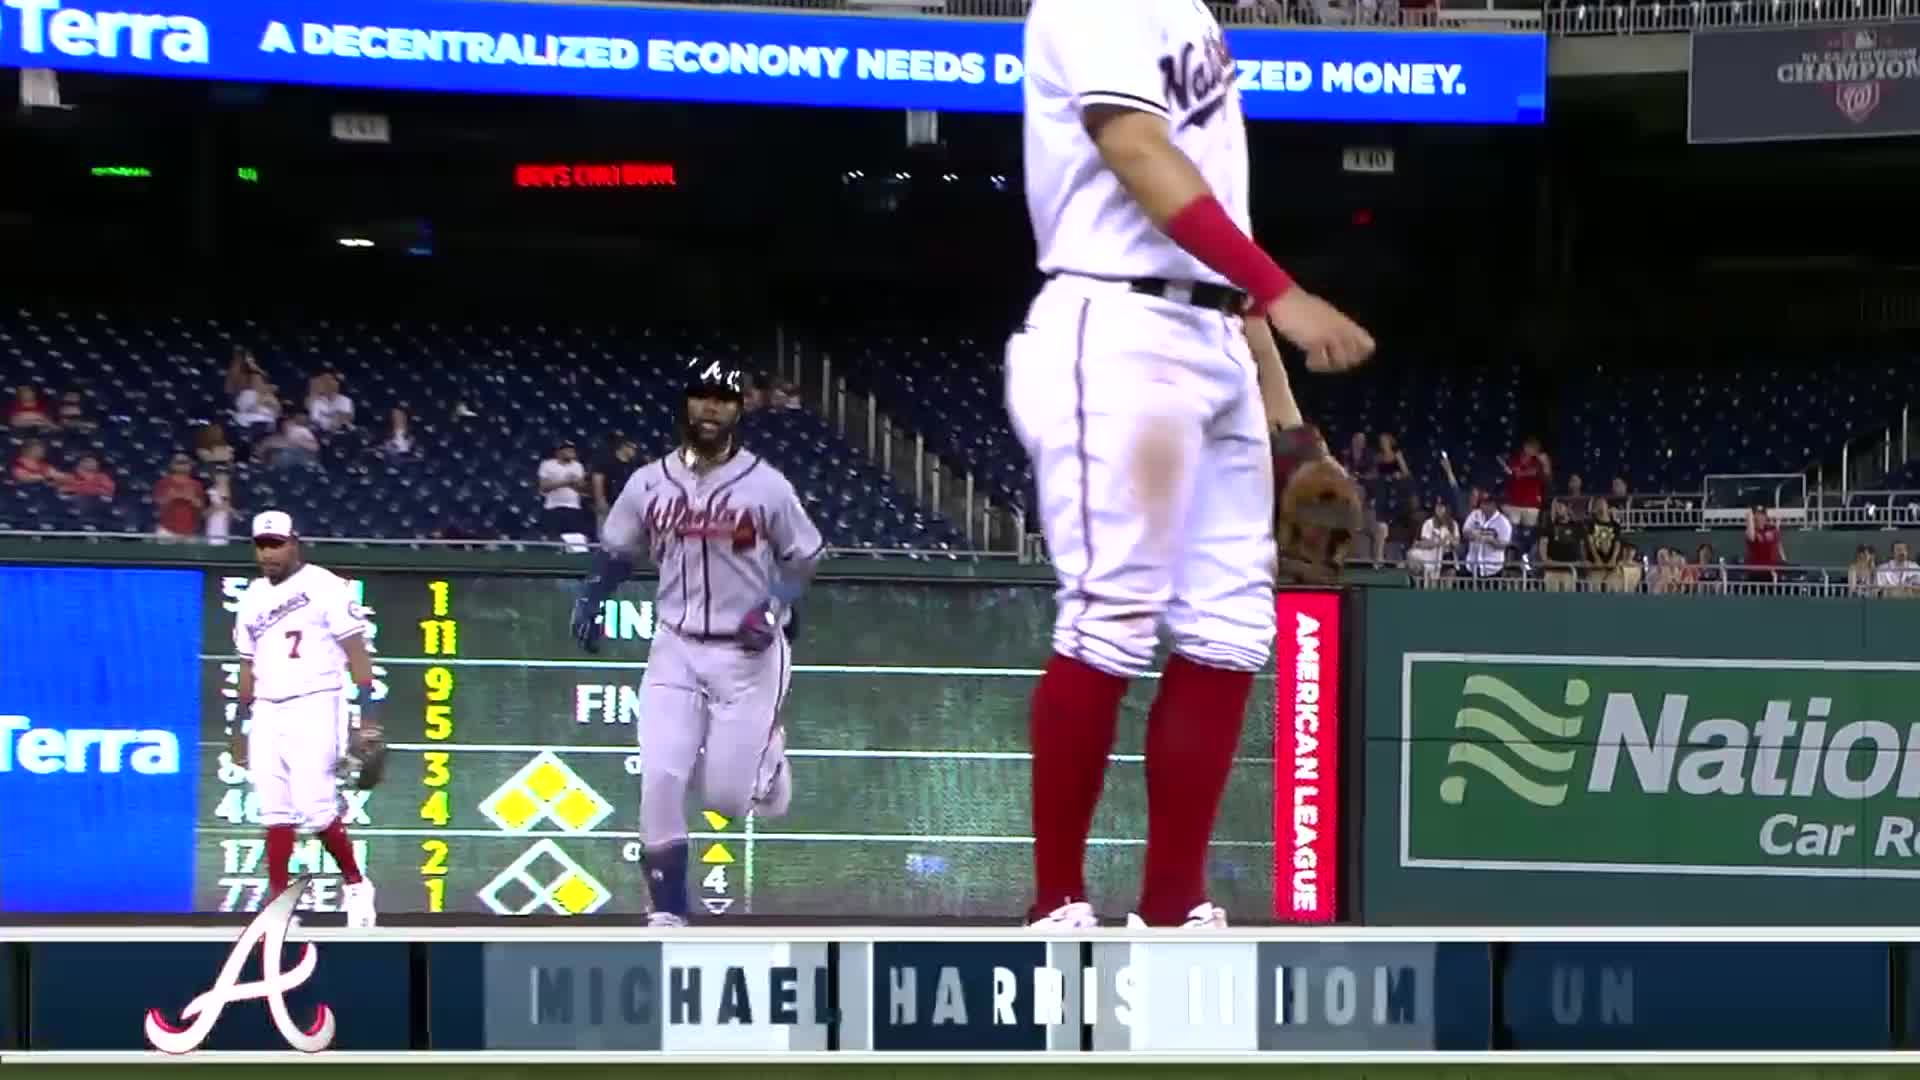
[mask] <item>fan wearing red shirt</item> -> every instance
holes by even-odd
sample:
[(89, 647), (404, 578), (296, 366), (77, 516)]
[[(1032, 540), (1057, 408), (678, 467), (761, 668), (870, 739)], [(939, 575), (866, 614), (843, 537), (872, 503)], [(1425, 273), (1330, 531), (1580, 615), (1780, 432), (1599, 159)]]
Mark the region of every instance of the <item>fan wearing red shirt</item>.
[(1748, 572), (1750, 581), (1778, 582), (1777, 568), (1786, 562), (1781, 530), (1764, 506), (1756, 506), (1750, 510), (1747, 521), (1745, 563), (1751, 568)]
[(205, 491), (199, 480), (192, 475), (193, 461), (182, 454), (172, 458), (169, 471), (155, 485), (152, 496), (156, 512), (156, 530), (161, 539), (178, 539), (197, 535), (200, 529), (202, 509), (207, 505)]
[(1508, 475), (1503, 511), (1515, 526), (1526, 528), (1537, 527), (1547, 485), (1551, 483), (1552, 467), (1550, 458), (1545, 455), (1537, 438), (1528, 437), (1520, 448), (1503, 466)]
[(59, 481), (59, 490), (63, 495), (87, 498), (110, 499), (115, 495), (116, 486), (112, 476), (101, 470), (97, 456), (88, 453), (79, 460), (75, 472), (67, 475)]
[(48, 460), (44, 443), (38, 439), (28, 439), (23, 444), (19, 454), (11, 465), (11, 477), (15, 483), (22, 484), (53, 483), (63, 478), (63, 474)]
[(45, 404), (41, 400), (35, 387), (22, 385), (16, 388), (14, 400), (7, 410), (7, 424), (16, 431), (44, 430), (55, 426)]

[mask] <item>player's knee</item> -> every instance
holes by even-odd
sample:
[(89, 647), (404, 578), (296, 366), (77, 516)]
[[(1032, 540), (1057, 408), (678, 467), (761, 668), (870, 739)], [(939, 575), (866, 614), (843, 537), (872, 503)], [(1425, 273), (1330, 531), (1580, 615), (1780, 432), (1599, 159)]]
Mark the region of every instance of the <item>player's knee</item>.
[(706, 806), (729, 818), (744, 817), (754, 806), (754, 794), (751, 781), (715, 781), (710, 778), (704, 793)]

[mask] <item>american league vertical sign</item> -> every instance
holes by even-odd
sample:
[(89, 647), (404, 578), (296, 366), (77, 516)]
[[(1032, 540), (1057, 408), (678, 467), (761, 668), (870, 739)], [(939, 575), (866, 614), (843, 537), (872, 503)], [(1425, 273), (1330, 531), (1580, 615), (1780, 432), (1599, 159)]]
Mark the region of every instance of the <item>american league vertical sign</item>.
[(1697, 144), (1902, 136), (1920, 132), (1920, 21), (1877, 21), (1869, 23), (1820, 27), (1697, 32), (1692, 36), (1689, 77), (1689, 141)]

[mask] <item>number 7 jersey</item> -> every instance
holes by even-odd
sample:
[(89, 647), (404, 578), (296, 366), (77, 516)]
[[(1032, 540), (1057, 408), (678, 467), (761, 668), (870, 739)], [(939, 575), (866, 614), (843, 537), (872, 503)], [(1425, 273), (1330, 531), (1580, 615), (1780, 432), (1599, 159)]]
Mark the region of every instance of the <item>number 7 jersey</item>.
[(366, 612), (354, 601), (347, 581), (320, 567), (309, 563), (276, 585), (263, 577), (254, 580), (239, 598), (233, 637), (236, 652), (244, 659), (252, 662), (257, 700), (280, 701), (320, 692), (337, 692), (346, 686), (346, 658), (339, 639), (367, 634)]

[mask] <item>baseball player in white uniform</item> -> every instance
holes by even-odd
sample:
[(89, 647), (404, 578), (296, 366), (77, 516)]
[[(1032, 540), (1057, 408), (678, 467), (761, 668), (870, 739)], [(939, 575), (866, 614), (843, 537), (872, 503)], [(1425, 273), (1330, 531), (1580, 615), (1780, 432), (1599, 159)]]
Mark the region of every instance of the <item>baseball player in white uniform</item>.
[(1345, 370), (1371, 355), (1373, 340), (1346, 316), (1300, 287), (1250, 237), (1248, 148), (1233, 62), (1220, 26), (1202, 0), (1032, 0), (1025, 26), (1025, 182), (1044, 285), (1008, 346), (1006, 378), (1009, 416), (1035, 467), (1044, 533), (1060, 584), (1051, 658), (1033, 697), (1031, 719), (1036, 892), (1028, 920), (1039, 928), (1078, 929), (1098, 923), (1083, 882), (1085, 846), (1128, 681), (1148, 673), (1163, 628), (1173, 648), (1147, 722), (1149, 821), (1144, 880), (1134, 918), (1150, 925), (1220, 926), (1225, 915), (1206, 900), (1206, 851), (1243, 722), (1252, 676), (1270, 660), (1273, 631), (1275, 465), (1308, 444), (1268, 325), (1305, 352), (1312, 370)]
[(365, 638), (368, 626), (363, 610), (352, 600), (347, 583), (326, 569), (306, 563), (289, 514), (270, 510), (256, 516), (251, 529), (261, 575), (240, 596), (233, 634), (234, 647), (242, 659), (238, 692), (241, 713), (230, 748), (236, 763), (248, 768), (266, 829), (266, 859), (271, 899), (288, 888), (290, 859), (298, 830), (316, 834), (340, 869), (344, 884), (342, 901), (350, 928), (375, 925), (375, 892), (358, 865), (342, 817), (343, 803), (339, 793), (340, 766), (349, 753), (349, 723), (346, 702), (347, 675), (361, 690), (363, 739), (378, 736), (377, 722), (371, 717), (373, 676)]
[(779, 712), (790, 681), (792, 608), (811, 578), (825, 545), (788, 480), (774, 467), (737, 444), (742, 401), (740, 374), (709, 366), (688, 386), (683, 446), (634, 473), (609, 511), (594, 569), (574, 607), (573, 632), (584, 649), (597, 652), (602, 604), (629, 574), (643, 546), (658, 568), (655, 632), (641, 689), (641, 829), (654, 926), (683, 927), (689, 918), (687, 796), (697, 786), (707, 808), (728, 816), (778, 817), (788, 810), (792, 788)]

